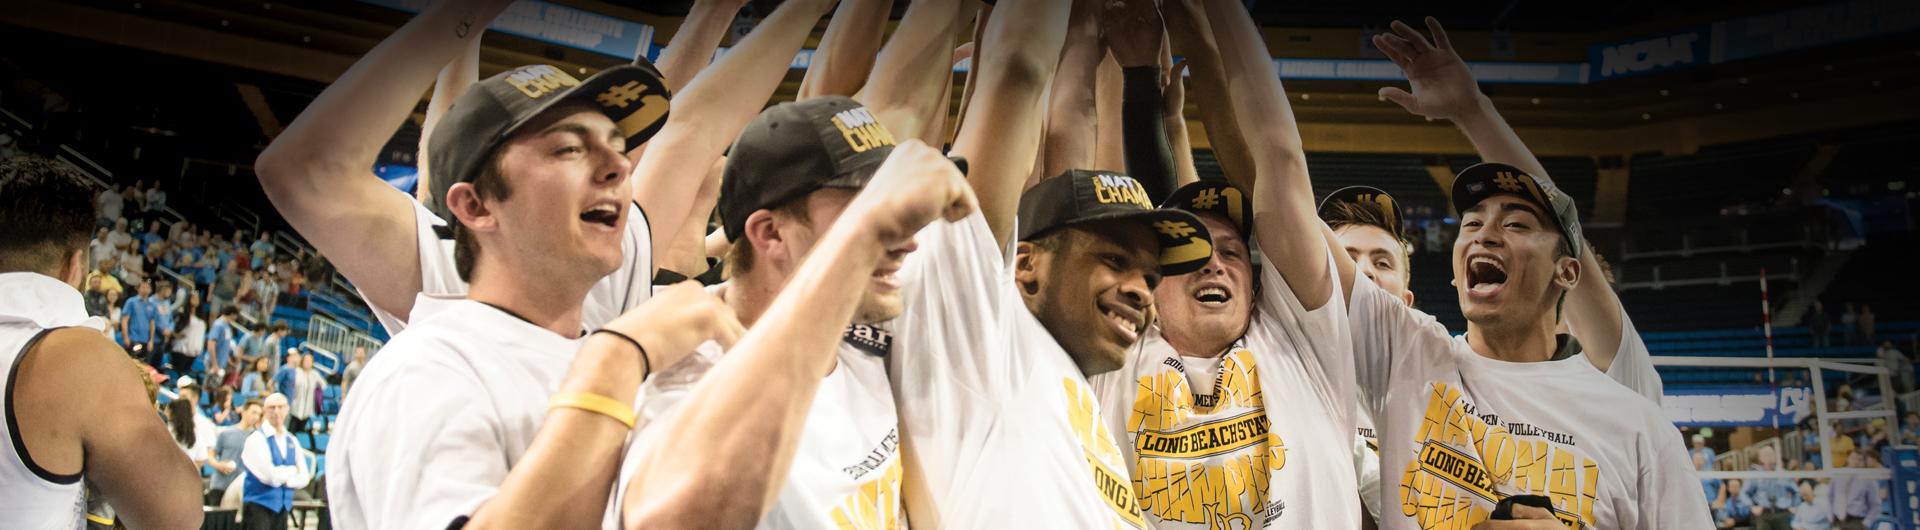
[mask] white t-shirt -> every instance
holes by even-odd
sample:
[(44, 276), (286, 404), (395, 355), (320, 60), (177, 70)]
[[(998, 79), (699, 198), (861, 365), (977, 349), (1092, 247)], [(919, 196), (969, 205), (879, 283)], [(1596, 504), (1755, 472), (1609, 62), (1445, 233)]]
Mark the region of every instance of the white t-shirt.
[(977, 213), (959, 222), (936, 221), (917, 235), (918, 251), (909, 255), (899, 274), (907, 318), (886, 322), (896, 341), (888, 364), (903, 431), (908, 509), (917, 521), (936, 517), (943, 528), (1139, 528), (1144, 526), (1120, 450), (1102, 416), (1096, 395), (1070, 357), (1025, 306), (1015, 289), (1008, 265), (982, 215)]
[[(637, 203), (631, 203), (625, 235), (622, 240), (624, 262), (618, 269), (594, 284), (583, 303), (582, 324), (589, 329), (596, 329), (629, 309), (650, 300), (653, 262), (649, 221)], [(459, 277), (454, 257), (454, 244), (448, 224), (412, 197), (407, 197), (415, 209), (416, 234), (422, 278), (422, 294), (439, 297), (456, 298), (465, 297), (469, 285)], [(392, 336), (406, 328), (410, 319), (392, 313), (376, 304), (361, 291), (362, 297), (380, 322)]]
[(1616, 354), (1606, 373), (1608, 377), (1651, 401), (1657, 406), (1661, 404), (1663, 393), (1663, 383), (1652, 361), (1649, 349), (1622, 306), (1620, 343)]
[[(842, 529), (875, 530), (905, 527), (900, 490), (903, 475), (896, 410), (887, 377), (884, 354), (884, 332), (876, 336), (870, 326), (851, 326), (837, 350), (837, 366), (822, 382), (814, 395), (788, 475), (773, 506), (756, 527), (762, 529)], [(659, 392), (653, 384), (642, 387), (646, 408), (664, 407), (664, 416), (645, 425), (630, 448), (616, 487), (622, 500), (638, 459), (633, 454), (652, 445), (650, 441), (671, 429), (680, 413), (711, 413), (694, 408), (679, 407), (684, 392)], [(699, 355), (710, 359), (720, 356), (718, 343), (709, 342), (701, 346)], [(710, 363), (678, 363), (658, 377), (673, 378), (672, 370), (683, 367), (706, 368)], [(865, 340), (866, 350), (852, 342)]]
[(1307, 312), (1277, 270), (1263, 262), (1261, 289), (1247, 334), (1219, 357), (1181, 357), (1155, 328), (1147, 333), (1121, 370), (1093, 377), (1109, 426), (1124, 437), (1122, 446), (1146, 520), (1155, 528), (1202, 530), (1220, 528), (1358, 528), (1358, 505), (1351, 451), (1355, 398), (1348, 326), (1341, 298)]
[(328, 450), (328, 495), (336, 526), (343, 528), (446, 528), (460, 517), (469, 516), (494, 494), (531, 445), (547, 413), (549, 396), (556, 392), (584, 339), (568, 339), (481, 302), (421, 295), (415, 300), (417, 319), (370, 360), (344, 404)]
[(1381, 529), (1463, 528), (1488, 518), (1498, 499), (1523, 493), (1550, 497), (1558, 519), (1600, 529), (1687, 529), (1712, 527), (1696, 475), (1676, 429), (1656, 405), (1600, 373), (1580, 354), (1553, 361), (1514, 363), (1479, 356), (1463, 338), (1451, 337), (1432, 317), (1412, 309), (1361, 277), (1353, 283), (1351, 307), (1354, 353), (1364, 402), (1374, 416), (1381, 449)]

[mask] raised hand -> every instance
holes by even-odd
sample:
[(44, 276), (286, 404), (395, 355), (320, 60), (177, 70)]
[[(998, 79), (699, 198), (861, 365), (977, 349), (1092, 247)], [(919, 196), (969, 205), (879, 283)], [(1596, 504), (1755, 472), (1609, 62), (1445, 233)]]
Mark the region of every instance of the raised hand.
[(1372, 36), (1374, 45), (1385, 53), (1405, 74), (1412, 88), (1411, 92), (1395, 87), (1385, 87), (1379, 90), (1379, 96), (1394, 102), (1413, 114), (1430, 118), (1452, 120), (1479, 108), (1483, 97), (1471, 72), (1452, 46), (1446, 32), (1437, 19), (1426, 16), (1425, 23), (1432, 37), (1432, 41), (1403, 22), (1393, 21), (1390, 33)]
[(1165, 35), (1164, 23), (1156, 0), (1110, 0), (1107, 5), (1102, 20), (1102, 40), (1113, 55), (1117, 63), (1123, 67), (1150, 66), (1158, 64)]
[(903, 244), (923, 227), (937, 218), (959, 221), (975, 209), (975, 199), (965, 177), (954, 164), (939, 151), (917, 140), (911, 139), (898, 144), (888, 158), (878, 169), (874, 177), (848, 207), (847, 212), (854, 220), (872, 228), (880, 243), (887, 248)]
[(707, 340), (717, 341), (723, 348), (729, 348), (746, 332), (731, 307), (717, 297), (707, 293), (698, 282), (684, 281), (659, 291), (645, 303), (629, 310), (606, 324), (605, 328), (634, 337), (645, 349), (651, 369), (657, 372), (682, 360)]

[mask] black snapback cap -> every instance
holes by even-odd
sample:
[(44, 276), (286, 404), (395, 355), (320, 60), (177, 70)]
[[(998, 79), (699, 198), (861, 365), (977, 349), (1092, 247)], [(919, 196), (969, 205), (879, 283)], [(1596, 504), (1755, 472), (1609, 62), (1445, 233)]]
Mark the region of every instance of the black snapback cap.
[(428, 141), (427, 155), (431, 169), (429, 209), (450, 223), (457, 222), (445, 204), (447, 190), (456, 183), (473, 181), (498, 147), (526, 123), (548, 109), (565, 102), (580, 101), (590, 102), (616, 124), (625, 137), (629, 150), (647, 141), (664, 126), (669, 110), (669, 93), (662, 75), (652, 64), (642, 59), (603, 71), (582, 82), (556, 66), (540, 64), (517, 67), (480, 81), (460, 96), (437, 124)]
[(727, 239), (739, 241), (748, 218), (753, 212), (778, 206), (824, 187), (862, 189), (893, 150), (896, 140), (866, 107), (844, 96), (827, 96), (779, 104), (765, 110), (749, 123), (731, 147), (723, 174), (718, 209)]
[(1355, 204), (1378, 211), (1387, 226), (1378, 226), (1397, 240), (1405, 240), (1400, 208), (1393, 196), (1381, 189), (1369, 186), (1348, 186), (1336, 190), (1328, 194), (1319, 204), (1317, 210), (1322, 220), (1327, 220), (1335, 205), (1343, 203)]
[(1508, 164), (1488, 162), (1471, 166), (1459, 172), (1451, 188), (1451, 202), (1457, 213), (1462, 213), (1487, 198), (1501, 194), (1515, 195), (1542, 208), (1563, 236), (1563, 242), (1570, 256), (1579, 257), (1584, 244), (1581, 226), (1573, 199), (1550, 181), (1544, 181)]
[(1021, 196), (1018, 208), (1018, 240), (1027, 241), (1060, 228), (1093, 222), (1134, 221), (1143, 223), (1154, 232), (1160, 245), (1158, 261), (1163, 275), (1171, 276), (1192, 272), (1201, 268), (1212, 258), (1212, 245), (1208, 228), (1194, 214), (1178, 209), (1152, 207), (1143, 186), (1131, 177), (1113, 172), (1082, 170), (1070, 170), (1060, 175), (1041, 180)]
[(1172, 192), (1162, 204), (1160, 208), (1171, 208), (1196, 213), (1212, 213), (1226, 218), (1239, 230), (1243, 237), (1251, 234), (1252, 204), (1251, 197), (1238, 188), (1222, 180), (1203, 179), (1180, 187)]

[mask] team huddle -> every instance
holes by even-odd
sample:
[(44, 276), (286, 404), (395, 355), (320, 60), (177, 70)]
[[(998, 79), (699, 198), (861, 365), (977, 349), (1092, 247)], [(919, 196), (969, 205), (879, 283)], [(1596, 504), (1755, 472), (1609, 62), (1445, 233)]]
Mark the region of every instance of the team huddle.
[[(1292, 108), (1258, 28), (1237, 1), (916, 0), (883, 47), (858, 24), (887, 1), (787, 0), (711, 65), (729, 11), (696, 8), (661, 57), (578, 77), (554, 65), (528, 65), (476, 80), (480, 33), (509, 2), (436, 2), (346, 71), (262, 152), (255, 170), (274, 207), (357, 287), (393, 338), (362, 372), (332, 434), (325, 488), (334, 525), (344, 528), (998, 528), (1327, 529), (1710, 528), (1709, 512), (1677, 431), (1659, 410), (1660, 383), (1645, 349), (1581, 233), (1578, 211), (1491, 105), (1435, 20), (1372, 37), (1412, 84), (1380, 93), (1414, 114), (1454, 122), (1484, 158), (1450, 183), (1461, 228), (1450, 262), (1467, 329), (1449, 330), (1413, 306), (1406, 240), (1391, 191), (1355, 186), (1316, 199)], [(419, 198), (397, 191), (366, 170), (430, 87)], [(834, 14), (796, 101), (765, 107), (815, 23)], [(1226, 180), (1199, 179), (1188, 154), (1184, 96), (1190, 89)], [(949, 124), (954, 48), (978, 10), (956, 124)], [(1096, 91), (1121, 91), (1121, 106), (1100, 109)], [(1117, 64), (1123, 86), (1099, 82)], [(36, 270), (64, 280), (64, 263)]]

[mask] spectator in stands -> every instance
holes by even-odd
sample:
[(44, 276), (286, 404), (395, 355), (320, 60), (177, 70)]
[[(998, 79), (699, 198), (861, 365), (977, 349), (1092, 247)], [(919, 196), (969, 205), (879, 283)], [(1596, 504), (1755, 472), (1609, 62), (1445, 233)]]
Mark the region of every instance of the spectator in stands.
[(125, 222), (122, 217), (124, 206), (124, 198), (116, 186), (110, 185), (96, 195), (95, 201), (98, 213), (98, 222), (100, 226), (116, 225)]
[(168, 403), (165, 409), (167, 417), (169, 431), (178, 446), (192, 461), (195, 467), (203, 465), (211, 455), (211, 441), (198, 436), (196, 425), (196, 416), (192, 403), (184, 399), (176, 398)]
[(138, 237), (139, 249), (142, 254), (148, 253), (156, 244), (164, 242), (166, 240), (164, 236), (160, 234), (159, 227), (160, 223), (156, 220), (147, 221), (145, 231)]
[(1857, 332), (1859, 336), (1857, 345), (1871, 345), (1876, 339), (1876, 335), (1877, 317), (1869, 305), (1863, 304), (1856, 319), (1858, 328)]
[(264, 315), (259, 314), (257, 296), (255, 292), (256, 283), (254, 270), (241, 269), (238, 291), (234, 296), (232, 303), (240, 308), (242, 315), (247, 319), (258, 322), (265, 320)]
[(1853, 303), (1849, 302), (1844, 305), (1844, 311), (1840, 317), (1840, 322), (1843, 334), (1843, 346), (1856, 346), (1858, 343), (1858, 313)]
[(206, 361), (201, 354), (205, 352), (207, 324), (199, 315), (200, 298), (197, 291), (189, 294), (185, 304), (174, 318), (178, 325), (170, 344), (173, 357), (172, 362), (175, 367), (181, 370), (190, 370), (194, 373), (214, 374), (210, 377), (202, 377), (211, 384), (217, 384), (224, 379), (218, 376), (220, 365)]
[(1714, 518), (1719, 528), (1730, 529), (1736, 526), (1746, 526), (1751, 520), (1752, 500), (1745, 495), (1741, 479), (1736, 478), (1727, 480), (1715, 502), (1709, 505), (1715, 511)]
[(1854, 438), (1850, 435), (1843, 432), (1838, 432), (1830, 441), (1831, 444), (1830, 449), (1831, 454), (1835, 460), (1835, 467), (1844, 467), (1849, 466), (1851, 461), (1849, 457), (1857, 448)]
[(109, 228), (102, 226), (97, 228), (94, 236), (89, 243), (89, 252), (88, 263), (94, 263), (99, 260), (107, 258), (115, 254), (115, 250), (109, 240)]
[(1807, 327), (1810, 334), (1811, 346), (1817, 350), (1824, 349), (1830, 346), (1831, 320), (1822, 303), (1816, 300), (1813, 304), (1811, 311), (1805, 317)]
[(146, 186), (144, 180), (137, 180), (134, 184), (126, 188), (122, 193), (125, 198), (133, 202), (135, 216), (138, 221), (138, 215), (144, 211), (145, 195)]
[[(272, 360), (276, 366), (280, 364), (283, 352), (292, 350), (284, 349), (285, 338), (289, 333), (289, 328), (285, 321), (275, 322), (267, 327), (268, 333), (260, 338), (252, 355), (266, 357)], [(288, 387), (281, 386), (276, 388), (276, 391), (284, 393), (288, 392)], [(288, 365), (292, 366), (298, 361), (294, 359), (286, 359)]]
[(114, 250), (114, 257), (118, 257), (134, 250), (134, 239), (128, 228), (127, 219), (116, 217), (112, 224), (113, 229), (109, 232), (107, 241)]
[[(1708, 478), (1701, 479), (1703, 493), (1709, 503), (1709, 507), (1716, 510), (1722, 505), (1725, 486), (1721, 480)], [(1697, 470), (1706, 470), (1711, 463), (1704, 458), (1704, 453), (1692, 452), (1692, 459)], [(1717, 514), (1713, 519), (1718, 520)]]
[(1915, 383), (1915, 372), (1910, 358), (1895, 347), (1891, 340), (1881, 342), (1876, 352), (1876, 356), (1889, 371), (1896, 396), (1913, 391)]
[(124, 347), (137, 358), (146, 360), (155, 367), (159, 365), (158, 360), (151, 358), (155, 328), (156, 310), (151, 301), (152, 288), (147, 282), (141, 282), (136, 285), (136, 296), (130, 297), (123, 306), (118, 324)]
[(290, 349), (285, 352), (285, 364), (277, 367), (272, 380), (273, 392), (289, 396), (293, 396), (301, 355), (295, 350)]
[(166, 192), (162, 190), (160, 185), (157, 181), (154, 185), (146, 190), (143, 211), (147, 213), (151, 218), (158, 218), (161, 213), (166, 208), (167, 196)]
[(317, 411), (326, 382), (322, 375), (315, 369), (313, 355), (299, 355), (299, 363), (294, 371), (292, 390), (289, 398), (291, 422), (290, 427), (291, 432), (312, 432), (310, 428), (310, 420)]
[(1710, 470), (1717, 457), (1717, 452), (1707, 445), (1707, 441), (1704, 435), (1696, 433), (1691, 436), (1691, 447), (1689, 451), (1695, 455), (1697, 462), (1704, 462), (1705, 467), (1696, 466), (1698, 470)]
[[(1798, 496), (1794, 483), (1788, 478), (1755, 478), (1745, 487), (1744, 494), (1751, 502), (1749, 509), (1752, 524), (1756, 530), (1784, 530), (1788, 528), (1793, 514), (1790, 509), (1798, 503)], [(1758, 462), (1751, 467), (1755, 471), (1780, 471), (1777, 450), (1771, 444), (1758, 448)]]
[(212, 386), (210, 382), (208, 387), (209, 403), (208, 408), (213, 412), (206, 414), (216, 427), (231, 425), (238, 421), (238, 414), (234, 409), (232, 398), (232, 389), (224, 386)]
[(250, 400), (263, 398), (269, 394), (275, 393), (273, 386), (275, 379), (270, 359), (264, 357), (252, 359), (251, 368), (244, 374), (240, 388), (242, 398)]
[(1920, 412), (1911, 411), (1906, 414), (1905, 421), (1905, 426), (1902, 431), (1901, 439), (1903, 444), (1920, 444)]
[(99, 316), (103, 317), (109, 315), (112, 306), (117, 300), (117, 292), (104, 289), (102, 277), (89, 275), (85, 281), (85, 290), (83, 295), (87, 313), (91, 316)]
[(367, 349), (363, 346), (356, 346), (351, 361), (342, 372), (342, 380), (341, 399), (344, 401), (346, 395), (349, 391), (355, 379), (359, 376), (367, 361)]
[(295, 490), (305, 487), (311, 478), (311, 473), (295, 439), (287, 430), (288, 398), (275, 392), (264, 400), (265, 420), (263, 425), (249, 436), (244, 445), (240, 461), (247, 475), (243, 482), (244, 528), (251, 529), (285, 530)]
[(125, 283), (136, 284), (140, 283), (146, 279), (148, 271), (145, 267), (143, 256), (132, 247), (137, 247), (137, 244), (131, 246), (127, 251), (119, 254), (118, 268), (116, 273)]
[(237, 306), (237, 300), (240, 290), (244, 284), (240, 273), (226, 261), (222, 260), (217, 263), (219, 270), (217, 280), (212, 283), (210, 304), (214, 307), (222, 309)]
[(241, 457), (247, 440), (252, 433), (260, 427), (264, 407), (259, 399), (247, 399), (240, 408), (240, 419), (238, 424), (222, 431), (217, 436), (213, 451), (213, 455), (209, 463), (214, 469), (205, 505), (217, 506), (228, 488), (239, 474)]
[(171, 362), (172, 343), (175, 332), (174, 308), (171, 301), (172, 282), (163, 278), (157, 281), (158, 286), (148, 298), (154, 310), (154, 335), (150, 341), (152, 350), (159, 362), (156, 366), (166, 369), (170, 375), (177, 375), (176, 370), (186, 370), (186, 366), (175, 368)]
[[(235, 355), (236, 345), (234, 329), (237, 310), (230, 306), (219, 311), (217, 316), (209, 326), (205, 351), (210, 354), (209, 373), (215, 368), (237, 372), (242, 370), (232, 367), (237, 360)], [(240, 382), (232, 376), (223, 374), (220, 380), (225, 381), (232, 380), (236, 386)]]
[[(1864, 521), (1877, 513), (1878, 507), (1873, 498), (1874, 489), (1876, 481), (1855, 475), (1839, 475), (1834, 478), (1830, 489), (1832, 516), (1839, 528), (1847, 530), (1859, 530), (1864, 528)], [(1857, 451), (1849, 455), (1847, 462), (1849, 468), (1867, 468), (1867, 452)]]
[(270, 242), (268, 233), (263, 230), (249, 248), (252, 258), (252, 268), (257, 271), (263, 267), (268, 259), (270, 259), (274, 251), (274, 245)]
[(275, 278), (273, 271), (275, 266), (269, 262), (268, 270), (255, 272), (253, 276), (253, 284), (251, 289), (260, 317), (263, 321), (271, 319), (278, 302), (278, 296), (281, 289)]
[(86, 279), (90, 282), (94, 280), (99, 280), (102, 289), (118, 293), (124, 291), (124, 287), (114, 275), (112, 271), (116, 263), (113, 257), (96, 258), (95, 262), (96, 268), (86, 274)]
[(1801, 480), (1798, 485), (1798, 492), (1801, 502), (1792, 509), (1793, 513), (1791, 524), (1792, 530), (1829, 530), (1832, 526), (1832, 514), (1824, 502), (1817, 502), (1815, 495), (1815, 483), (1811, 480)]

